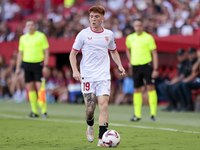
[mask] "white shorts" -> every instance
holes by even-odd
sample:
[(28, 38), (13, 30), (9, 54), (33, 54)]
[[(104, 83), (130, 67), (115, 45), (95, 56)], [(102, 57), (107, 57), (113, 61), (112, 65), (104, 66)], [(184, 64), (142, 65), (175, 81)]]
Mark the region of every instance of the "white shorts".
[(83, 94), (88, 93), (93, 93), (97, 96), (105, 95), (109, 95), (110, 97), (110, 88), (111, 82), (110, 80), (106, 80), (91, 82), (86, 82), (82, 80), (81, 86), (81, 90)]

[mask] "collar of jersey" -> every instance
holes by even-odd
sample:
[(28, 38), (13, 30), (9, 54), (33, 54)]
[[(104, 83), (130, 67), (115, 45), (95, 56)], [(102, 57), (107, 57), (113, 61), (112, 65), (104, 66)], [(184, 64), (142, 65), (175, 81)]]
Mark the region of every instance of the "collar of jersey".
[(98, 32), (92, 30), (92, 27), (90, 27), (91, 31), (95, 33), (100, 33), (104, 32), (104, 28), (102, 28), (102, 31)]

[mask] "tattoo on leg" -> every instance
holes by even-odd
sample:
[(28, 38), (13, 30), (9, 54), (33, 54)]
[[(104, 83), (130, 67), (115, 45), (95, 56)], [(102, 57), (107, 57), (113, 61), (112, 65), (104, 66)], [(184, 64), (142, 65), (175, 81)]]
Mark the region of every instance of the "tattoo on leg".
[(86, 118), (88, 119), (92, 119), (94, 114), (94, 112), (96, 105), (96, 95), (95, 97), (94, 93), (85, 93), (87, 94), (83, 94), (85, 102), (86, 108), (85, 113), (86, 111)]

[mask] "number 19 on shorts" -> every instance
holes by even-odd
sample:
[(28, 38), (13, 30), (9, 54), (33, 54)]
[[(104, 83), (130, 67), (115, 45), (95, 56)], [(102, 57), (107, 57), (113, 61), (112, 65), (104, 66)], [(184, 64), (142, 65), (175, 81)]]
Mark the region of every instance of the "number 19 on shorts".
[(83, 91), (89, 91), (90, 89), (90, 83), (88, 82), (83, 82)]

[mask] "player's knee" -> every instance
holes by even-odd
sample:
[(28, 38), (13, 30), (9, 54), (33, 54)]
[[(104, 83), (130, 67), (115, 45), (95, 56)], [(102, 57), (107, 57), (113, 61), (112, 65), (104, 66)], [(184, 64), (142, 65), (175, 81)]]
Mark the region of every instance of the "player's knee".
[(93, 108), (86, 108), (86, 114), (89, 116), (93, 116), (95, 108), (91, 109)]
[(108, 108), (108, 104), (106, 103), (102, 103), (104, 104), (100, 105), (100, 112), (107, 112)]

